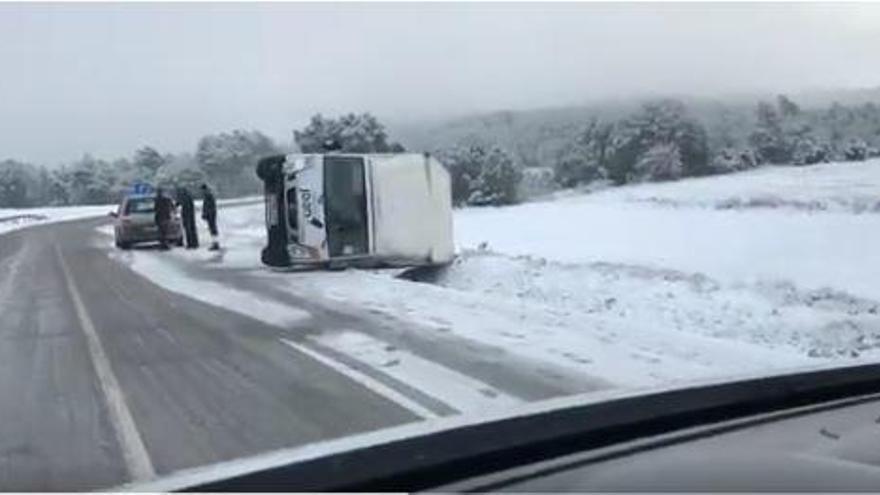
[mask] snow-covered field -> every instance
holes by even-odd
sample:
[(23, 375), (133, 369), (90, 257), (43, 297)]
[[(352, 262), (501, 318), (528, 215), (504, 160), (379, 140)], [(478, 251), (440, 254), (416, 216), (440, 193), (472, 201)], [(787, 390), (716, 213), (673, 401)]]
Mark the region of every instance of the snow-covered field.
[(880, 159), (861, 162), (834, 163), (800, 167), (764, 167), (745, 172), (716, 177), (712, 177), (605, 190), (594, 196), (601, 201), (612, 198), (629, 201), (654, 203), (670, 206), (698, 206), (719, 209), (737, 209), (762, 208), (810, 211), (835, 211), (853, 213), (880, 212), (880, 178), (876, 172)]
[[(183, 261), (246, 271), (275, 288), (318, 300), (343, 302), (346, 308), (361, 308), (364, 314), (385, 314), (410, 323), (427, 336), (453, 335), (497, 347), (518, 358), (551, 363), (622, 386), (641, 386), (877, 358), (880, 354), (880, 214), (873, 206), (880, 198), (880, 161), (853, 164), (832, 164), (802, 168), (767, 168), (736, 175), (625, 187), (510, 207), (457, 210), (454, 227), (460, 257), (431, 284), (398, 279), (392, 271), (281, 273), (263, 269), (258, 260), (264, 237), (262, 204), (221, 210), (221, 226), (227, 251), (223, 256), (178, 250), (167, 256)], [(155, 278), (182, 276), (163, 253), (136, 252), (133, 268)], [(270, 316), (263, 312), (250, 312), (258, 318)], [(215, 303), (229, 304), (228, 296)]]
[(115, 210), (115, 206), (99, 205), (97, 206), (57, 207), (11, 209), (0, 208), (0, 234), (36, 224), (58, 222), (106, 215), (110, 211)]

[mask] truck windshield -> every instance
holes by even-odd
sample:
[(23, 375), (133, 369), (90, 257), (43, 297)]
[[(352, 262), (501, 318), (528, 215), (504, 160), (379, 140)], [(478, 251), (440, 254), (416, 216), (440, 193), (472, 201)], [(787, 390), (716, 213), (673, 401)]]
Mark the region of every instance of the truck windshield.
[(331, 257), (364, 254), (368, 253), (368, 242), (364, 163), (361, 157), (327, 156), (324, 161), (324, 179), (325, 219), (329, 254)]
[(290, 231), (289, 233), (289, 237), (296, 237), (298, 230), (298, 215), (297, 194), (297, 190), (295, 187), (291, 187), (286, 191), (287, 218), (288, 226)]

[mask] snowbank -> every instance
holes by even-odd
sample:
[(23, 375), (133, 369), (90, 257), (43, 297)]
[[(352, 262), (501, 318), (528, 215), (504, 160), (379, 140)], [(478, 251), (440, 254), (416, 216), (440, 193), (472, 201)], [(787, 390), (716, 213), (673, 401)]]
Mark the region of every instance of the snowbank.
[[(47, 207), (12, 209), (0, 208), (0, 234), (37, 224), (58, 222), (105, 216), (110, 212), (119, 209), (117, 204), (107, 205), (73, 206), (61, 207)], [(263, 200), (262, 196), (250, 196), (246, 197), (218, 200), (221, 206), (233, 206), (261, 204)], [(195, 202), (200, 206), (201, 201)]]
[(116, 209), (116, 205), (100, 205), (96, 206), (55, 207), (37, 208), (11, 209), (0, 209), (0, 234), (32, 225), (103, 216)]

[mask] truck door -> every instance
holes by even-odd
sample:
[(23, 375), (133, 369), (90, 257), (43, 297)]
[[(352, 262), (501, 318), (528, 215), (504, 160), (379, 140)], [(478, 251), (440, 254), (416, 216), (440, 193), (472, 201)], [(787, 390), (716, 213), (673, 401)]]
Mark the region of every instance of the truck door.
[(368, 234), (368, 225), (364, 161), (362, 157), (338, 156), (324, 156), (324, 182), (325, 216), (329, 255), (333, 257), (345, 256), (364, 255), (369, 253)]

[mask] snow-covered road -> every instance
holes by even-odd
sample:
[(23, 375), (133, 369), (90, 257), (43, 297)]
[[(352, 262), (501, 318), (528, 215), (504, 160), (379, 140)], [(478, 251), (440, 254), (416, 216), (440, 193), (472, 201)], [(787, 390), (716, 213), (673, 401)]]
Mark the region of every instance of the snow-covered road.
[(857, 164), (831, 164), (806, 168), (769, 168), (728, 176), (611, 189), (587, 195), (563, 194), (555, 199), (504, 208), (467, 209), (456, 212), (455, 229), (459, 258), (432, 283), (416, 283), (396, 278), (394, 271), (279, 273), (262, 268), (258, 259), (264, 240), (262, 204), (222, 210), (221, 229), (226, 250), (222, 255), (178, 250), (168, 254), (137, 250), (128, 261), (135, 270), (174, 291), (173, 285), (203, 283), (186, 271), (185, 266), (249, 275), (257, 284), (251, 294), (224, 295), (213, 286), (203, 286), (199, 297), (276, 323), (280, 313), (266, 307), (256, 312), (248, 301), (262, 299), (259, 287), (376, 318), (391, 318), (426, 340), (454, 337), (497, 350), (504, 357), (552, 367), (558, 380), (599, 379), (620, 386), (650, 386), (688, 380), (818, 365), (838, 360), (873, 359), (880, 351), (880, 233), (880, 217), (869, 198), (880, 195), (880, 162), (873, 161)]

